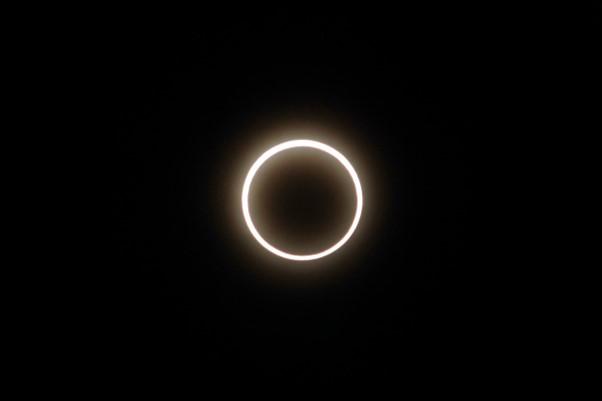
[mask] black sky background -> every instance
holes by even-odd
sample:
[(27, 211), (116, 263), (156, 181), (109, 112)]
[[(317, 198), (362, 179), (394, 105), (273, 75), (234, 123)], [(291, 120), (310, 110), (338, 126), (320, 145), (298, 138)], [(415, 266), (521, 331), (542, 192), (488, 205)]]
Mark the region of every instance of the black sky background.
[[(99, 140), (109, 149), (104, 167), (110, 183), (108, 243), (99, 275), (109, 284), (102, 300), (101, 340), (111, 356), (107, 367), (127, 377), (131, 372), (172, 370), (218, 382), (275, 379), (304, 383), (338, 379), (411, 381), (414, 376), (429, 380), (444, 376), (484, 380), (496, 375), (503, 352), (511, 348), (513, 331), (501, 323), (507, 318), (500, 307), (514, 302), (511, 294), (498, 299), (511, 272), (502, 267), (503, 255), (490, 246), (508, 233), (494, 228), (502, 218), (501, 201), (491, 189), (490, 160), (498, 157), (505, 137), (501, 134), (520, 99), (508, 85), (516, 75), (516, 66), (503, 56), (519, 39), (502, 30), (501, 15), (469, 6), (423, 6), (384, 11), (287, 9), (240, 14), (200, 12), (196, 21), (171, 25), (150, 22), (107, 27), (105, 47), (111, 57), (103, 62), (103, 110), (113, 129)], [(336, 139), (361, 153), (379, 207), (356, 239), (304, 275), (259, 248), (237, 224), (237, 209), (228, 207), (237, 167), (245, 171), (243, 157), (253, 157), (246, 149), (259, 146), (261, 126), (272, 121), (337, 125)], [(513, 48), (520, 54), (529, 46)]]

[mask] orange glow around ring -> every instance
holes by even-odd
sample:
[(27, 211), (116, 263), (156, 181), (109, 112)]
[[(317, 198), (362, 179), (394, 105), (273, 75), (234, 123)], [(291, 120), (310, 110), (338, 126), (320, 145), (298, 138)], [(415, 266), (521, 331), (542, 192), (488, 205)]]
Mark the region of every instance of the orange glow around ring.
[[(288, 141), (277, 145), (264, 152), (255, 162), (250, 169), (243, 184), (241, 200), (244, 219), (252, 235), (265, 249), (283, 258), (298, 261), (306, 261), (318, 259), (334, 253), (347, 242), (356, 229), (360, 219), (363, 206), (363, 197), (361, 185), (358, 176), (356, 172), (348, 160), (339, 152), (333, 148), (325, 144), (316, 141), (300, 139)], [(356, 211), (352, 222), (346, 234), (334, 245), (320, 252), (314, 254), (302, 255), (291, 254), (278, 249), (266, 241), (260, 234), (254, 226), (249, 210), (248, 198), (253, 179), (260, 168), (269, 158), (283, 151), (300, 147), (306, 147), (316, 149), (327, 153), (336, 159), (343, 165), (350, 175), (354, 184), (356, 196)]]

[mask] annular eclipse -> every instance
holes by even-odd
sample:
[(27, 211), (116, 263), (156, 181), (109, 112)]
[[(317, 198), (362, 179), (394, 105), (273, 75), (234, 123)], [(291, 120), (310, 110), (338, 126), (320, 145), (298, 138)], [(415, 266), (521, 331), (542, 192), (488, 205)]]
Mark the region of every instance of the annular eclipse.
[[(358, 176), (354, 168), (344, 155), (332, 147), (318, 141), (303, 139), (298, 139), (284, 142), (274, 146), (263, 153), (253, 164), (247, 174), (243, 185), (241, 199), (243, 216), (247, 226), (253, 236), (261, 246), (277, 256), (287, 259), (297, 261), (309, 261), (319, 259), (329, 255), (335, 252), (339, 249), (348, 241), (355, 231), (359, 223), (363, 206), (363, 196), (361, 184)], [(300, 255), (289, 253), (277, 248), (265, 240), (261, 235), (255, 226), (249, 208), (249, 196), (254, 178), (264, 163), (275, 155), (293, 148), (310, 148), (322, 151), (335, 158), (344, 167), (351, 177), (355, 188), (356, 202), (355, 213), (352, 221), (345, 235), (341, 238), (333, 245), (317, 253)]]

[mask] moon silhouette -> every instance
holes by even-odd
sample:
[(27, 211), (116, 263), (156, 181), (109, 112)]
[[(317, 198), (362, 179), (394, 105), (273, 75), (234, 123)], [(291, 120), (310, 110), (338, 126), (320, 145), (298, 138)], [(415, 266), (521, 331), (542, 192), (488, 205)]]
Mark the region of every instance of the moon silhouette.
[[(291, 260), (300, 261), (308, 261), (318, 259), (332, 254), (344, 245), (354, 233), (359, 223), (363, 206), (363, 196), (362, 189), (359, 178), (355, 170), (349, 161), (337, 150), (323, 143), (311, 140), (299, 139), (281, 143), (265, 151), (254, 163), (247, 174), (243, 186), (241, 200), (244, 219), (251, 233), (261, 246), (277, 256)], [(292, 148), (303, 148), (303, 147), (316, 149), (324, 152), (330, 155), (340, 162), (347, 171), (351, 177), (355, 188), (356, 200), (356, 205), (354, 217), (349, 228), (343, 237), (338, 240), (334, 245), (317, 253), (302, 255), (287, 253), (275, 247), (266, 241), (257, 230), (253, 222), (250, 214), (248, 197), (254, 177), (263, 164), (274, 155)]]

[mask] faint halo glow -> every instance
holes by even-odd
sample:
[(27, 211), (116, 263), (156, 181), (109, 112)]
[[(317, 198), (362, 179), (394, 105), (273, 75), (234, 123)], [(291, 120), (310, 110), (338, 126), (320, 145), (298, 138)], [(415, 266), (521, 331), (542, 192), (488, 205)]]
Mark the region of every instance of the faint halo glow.
[[(262, 154), (255, 162), (250, 169), (243, 184), (242, 195), (242, 210), (245, 221), (254, 238), (265, 248), (269, 251), (283, 258), (299, 261), (306, 261), (318, 259), (326, 256), (336, 251), (347, 242), (356, 229), (360, 219), (363, 206), (363, 197), (361, 185), (358, 176), (356, 172), (348, 160), (339, 152), (333, 148), (325, 144), (316, 141), (300, 139), (284, 142), (273, 147)], [(282, 151), (300, 147), (306, 147), (320, 150), (327, 153), (336, 159), (343, 165), (350, 175), (354, 184), (356, 196), (356, 208), (353, 220), (346, 234), (334, 245), (320, 252), (314, 254), (302, 255), (291, 254), (278, 249), (266, 241), (260, 234), (254, 225), (249, 210), (248, 197), (253, 179), (261, 166), (271, 157)]]

